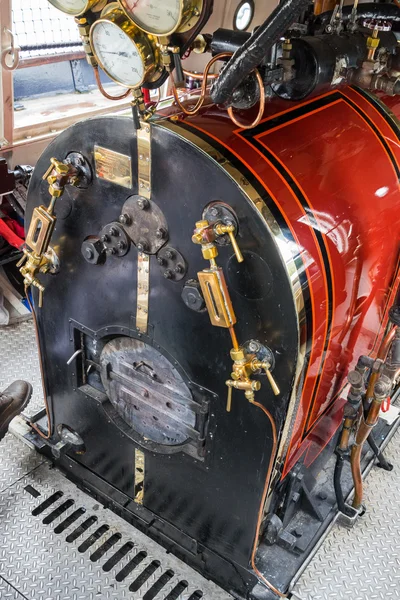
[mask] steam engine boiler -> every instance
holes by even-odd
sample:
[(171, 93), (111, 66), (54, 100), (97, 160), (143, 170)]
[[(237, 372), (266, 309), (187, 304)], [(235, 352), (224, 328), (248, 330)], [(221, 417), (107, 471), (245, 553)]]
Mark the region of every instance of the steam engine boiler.
[[(26, 245), (21, 269), (27, 289), (32, 291), (47, 411), (31, 423), (34, 441), (75, 481), (236, 598), (260, 599), (285, 597), (293, 579), (338, 511), (349, 525), (364, 513), (362, 472), (372, 448), (384, 468), (391, 470), (376, 441), (390, 434), (391, 426), (379, 417), (395, 398), (400, 359), (399, 261), (400, 145), (399, 115), (400, 67), (397, 31), (400, 15), (397, 3), (333, 4), (327, 12), (304, 0), (283, 1), (254, 33), (225, 30), (204, 34), (213, 7), (210, 0), (115, 2), (99, 8), (96, 2), (50, 0), (61, 10), (76, 17), (89, 62), (133, 93), (130, 114), (85, 120), (64, 131), (45, 151), (37, 163), (29, 186)], [(203, 74), (187, 72), (184, 58), (192, 51), (212, 55)], [(156, 104), (154, 91), (169, 80), (171, 98)], [(190, 93), (184, 86), (185, 77), (199, 83)]]

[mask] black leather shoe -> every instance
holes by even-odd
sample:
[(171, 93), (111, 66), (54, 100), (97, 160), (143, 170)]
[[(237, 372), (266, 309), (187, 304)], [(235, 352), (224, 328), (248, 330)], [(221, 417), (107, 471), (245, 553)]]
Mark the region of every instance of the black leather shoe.
[(2, 440), (6, 434), (10, 423), (13, 418), (22, 412), (28, 403), (32, 395), (32, 385), (24, 381), (19, 380), (12, 383), (4, 392), (0, 393), (0, 440)]

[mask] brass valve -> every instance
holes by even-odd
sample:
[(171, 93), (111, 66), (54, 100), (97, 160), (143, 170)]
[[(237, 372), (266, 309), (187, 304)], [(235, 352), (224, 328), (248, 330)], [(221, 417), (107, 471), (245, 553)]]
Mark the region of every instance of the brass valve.
[(202, 246), (203, 257), (207, 260), (213, 261), (218, 255), (218, 250), (215, 244), (215, 240), (220, 236), (228, 234), (237, 259), (239, 263), (243, 262), (244, 260), (235, 236), (236, 228), (234, 224), (225, 224), (221, 222), (216, 224), (210, 224), (207, 220), (203, 220), (196, 223), (196, 228), (192, 237), (193, 244), (194, 243), (203, 245)]
[(245, 391), (245, 396), (248, 401), (253, 403), (255, 398), (255, 393), (261, 389), (261, 382), (250, 379), (254, 373), (264, 370), (266, 374), (274, 394), (279, 396), (280, 390), (271, 373), (271, 364), (267, 361), (260, 361), (253, 353), (247, 353), (243, 347), (232, 349), (230, 354), (233, 361), (234, 361), (232, 375), (231, 373), (232, 380), (225, 381), (228, 389), (227, 412), (230, 412), (232, 400), (232, 388)]
[(215, 233), (219, 236), (223, 235), (228, 234), (234, 251), (237, 259), (239, 263), (243, 263), (244, 259), (238, 244), (235, 237), (236, 227), (232, 224), (227, 225), (220, 223), (216, 225), (215, 224), (214, 229)]
[(231, 412), (232, 402), (232, 389), (234, 388), (240, 390), (245, 391), (245, 397), (250, 403), (254, 403), (255, 397), (255, 393), (261, 389), (261, 383), (257, 381), (243, 381), (227, 380), (226, 384), (228, 388), (228, 393), (227, 406), (226, 408), (227, 412)]
[(51, 199), (49, 207), (41, 206), (34, 209), (26, 240), (26, 245), (23, 251), (23, 256), (17, 265), (24, 278), (25, 287), (34, 286), (39, 290), (39, 307), (42, 307), (44, 287), (37, 277), (38, 273), (48, 273), (54, 266), (55, 254), (50, 245), (51, 239), (56, 222), (54, 211), (56, 200), (62, 196), (67, 184), (74, 185), (79, 184), (79, 170), (71, 164), (59, 161), (55, 158), (51, 158), (49, 167), (42, 179), (48, 182)]
[(272, 389), (273, 393), (277, 396), (280, 394), (280, 390), (272, 375), (271, 370), (271, 366), (269, 362), (263, 361), (253, 360), (252, 364), (252, 368), (254, 372), (260, 370), (264, 370), (266, 374)]

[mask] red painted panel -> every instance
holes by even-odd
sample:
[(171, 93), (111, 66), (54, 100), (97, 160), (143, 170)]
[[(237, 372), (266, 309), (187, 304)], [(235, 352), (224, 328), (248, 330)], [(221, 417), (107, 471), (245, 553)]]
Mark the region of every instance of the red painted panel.
[[(335, 433), (342, 419), (343, 397), (342, 389), (347, 373), (355, 364), (360, 354), (369, 354), (377, 347), (386, 327), (388, 310), (395, 297), (399, 282), (396, 271), (399, 255), (400, 207), (399, 176), (400, 155), (399, 136), (385, 115), (366, 97), (355, 90), (345, 89), (342, 93), (334, 92), (298, 105), (276, 100), (269, 104), (262, 124), (255, 130), (247, 132), (236, 129), (224, 113), (214, 108), (187, 122), (195, 128), (205, 132), (237, 157), (253, 174), (269, 193), (298, 246), (305, 265), (311, 298), (312, 342), (309, 362), (286, 462), (284, 475), (303, 454), (306, 464), (310, 464)], [(390, 107), (400, 113), (397, 99)]]

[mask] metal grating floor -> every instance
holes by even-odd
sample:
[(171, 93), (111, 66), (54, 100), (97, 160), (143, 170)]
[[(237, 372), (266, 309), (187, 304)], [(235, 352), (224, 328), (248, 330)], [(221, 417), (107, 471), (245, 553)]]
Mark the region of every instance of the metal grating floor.
[[(107, 510), (79, 490), (41, 457), (9, 433), (0, 448), (0, 600), (95, 600), (112, 599), (153, 600), (222, 600), (230, 598), (225, 592), (203, 578), (113, 513)], [(400, 465), (389, 473), (373, 467), (366, 484), (368, 513), (350, 530), (335, 524), (293, 589), (292, 600), (392, 600), (400, 598), (400, 494)], [(41, 407), (41, 387), (33, 326), (30, 321), (0, 329), (0, 390), (19, 377), (30, 380), (34, 387), (34, 397), (25, 412), (31, 415)], [(400, 434), (399, 429), (385, 451), (389, 460), (396, 465)], [(32, 511), (53, 494), (63, 493), (41, 513), (32, 515)], [(77, 528), (84, 523), (91, 524), (84, 532)], [(97, 531), (100, 539), (88, 538)], [(65, 541), (72, 533), (75, 540)]]

